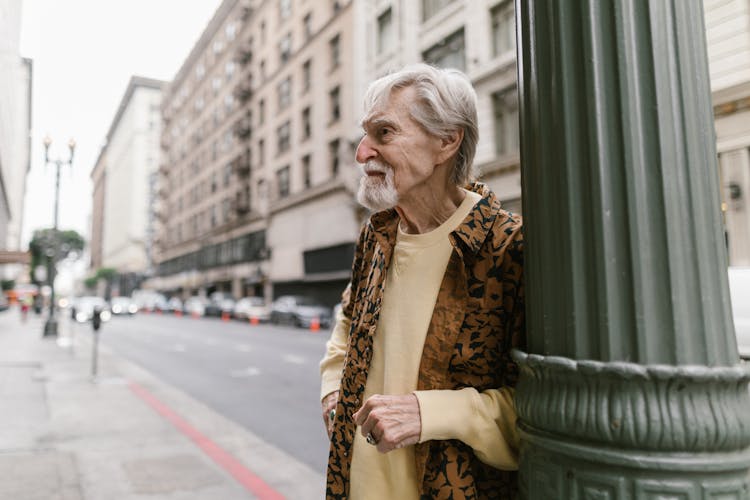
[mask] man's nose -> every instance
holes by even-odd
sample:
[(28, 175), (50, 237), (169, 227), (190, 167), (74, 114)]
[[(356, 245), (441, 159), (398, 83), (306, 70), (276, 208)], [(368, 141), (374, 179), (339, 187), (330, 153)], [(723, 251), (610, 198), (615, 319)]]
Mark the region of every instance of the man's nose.
[(371, 141), (366, 134), (361, 140), (357, 148), (356, 153), (356, 160), (358, 163), (363, 164), (377, 156), (377, 153), (372, 147)]

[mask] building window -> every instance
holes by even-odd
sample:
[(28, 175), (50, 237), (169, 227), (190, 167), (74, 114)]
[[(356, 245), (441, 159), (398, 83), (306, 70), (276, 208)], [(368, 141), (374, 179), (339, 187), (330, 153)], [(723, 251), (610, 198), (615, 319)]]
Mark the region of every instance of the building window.
[(329, 42), (329, 44), (331, 63), (331, 68), (337, 68), (340, 63), (340, 35), (336, 34)]
[(291, 131), (290, 122), (288, 121), (279, 127), (277, 131), (278, 145), (277, 147), (278, 153), (282, 153), (288, 151), (290, 147), (291, 143)]
[(225, 164), (223, 175), (223, 181), (224, 187), (228, 187), (230, 185), (232, 172), (232, 167), (231, 163), (226, 165)]
[(333, 177), (337, 176), (339, 171), (339, 156), (340, 142), (337, 138), (329, 143), (329, 153), (331, 173)]
[(260, 73), (260, 77), (262, 82), (266, 80), (266, 71), (265, 60), (261, 60), (259, 69)]
[(311, 84), (311, 64), (312, 60), (310, 59), (303, 63), (302, 70), (302, 86), (303, 94), (310, 90)]
[(515, 35), (514, 6), (512, 1), (506, 1), (494, 7), (491, 11), (492, 32), (493, 40), (493, 55), (498, 56), (506, 53), (515, 50)]
[(285, 109), (290, 105), (291, 101), (291, 77), (287, 77), (287, 78), (281, 81), (278, 86), (278, 100), (279, 110)]
[(377, 20), (378, 35), (377, 42), (377, 52), (380, 54), (387, 52), (393, 47), (394, 37), (392, 11), (389, 7), (385, 12), (380, 15)]
[(302, 112), (302, 138), (306, 139), (310, 138), (311, 134), (311, 108), (307, 106)]
[(197, 80), (201, 80), (205, 74), (205, 68), (203, 64), (199, 63), (196, 68), (196, 78)]
[(519, 148), (519, 127), (518, 104), (516, 88), (515, 87), (498, 92), (492, 94), (494, 117), (494, 130), (495, 148), (496, 154), (500, 157), (517, 152)]
[(259, 102), (259, 111), (258, 109), (259, 117), (259, 125), (263, 125), (265, 117), (265, 102), (262, 98)]
[[(216, 227), (218, 221), (217, 220), (217, 209), (216, 205), (215, 205), (211, 207), (211, 214), (210, 218), (211, 222), (211, 228)], [(197, 216), (194, 220), (194, 233), (198, 234), (197, 233), (198, 224), (197, 221)]]
[(422, 0), (422, 20), (426, 21), (435, 15), (441, 10), (452, 2), (454, 0)]
[(225, 114), (228, 115), (233, 111), (234, 105), (234, 98), (232, 94), (226, 94), (224, 100), (225, 110)]
[(310, 155), (305, 155), (302, 159), (302, 168), (303, 180), (305, 189), (310, 188), (311, 186), (311, 159)]
[(287, 197), (290, 193), (290, 170), (289, 165), (280, 169), (276, 173), (277, 178), (278, 194), (279, 198)]
[(333, 14), (335, 15), (341, 10), (341, 6), (339, 1), (337, 0), (332, 0), (332, 2), (331, 2)]
[(265, 163), (265, 143), (263, 139), (258, 140), (258, 150), (260, 166), (263, 166)]
[(234, 22), (230, 22), (225, 28), (225, 34), (228, 40), (230, 41), (234, 40), (234, 39), (236, 35), (236, 25)]
[(225, 76), (227, 81), (231, 80), (234, 74), (235, 68), (235, 63), (231, 60), (225, 63)]
[(331, 114), (331, 122), (339, 121), (340, 115), (340, 93), (339, 86), (330, 91), (329, 95)]
[(291, 55), (291, 33), (286, 34), (281, 40), (279, 44), (280, 62), (281, 65), (285, 64), (289, 59)]
[(260, 27), (260, 39), (261, 45), (265, 44), (266, 38), (266, 25), (265, 21), (262, 21)]
[(279, 11), (281, 20), (288, 19), (291, 14), (291, 0), (279, 0)]
[(443, 68), (453, 68), (465, 71), (465, 52), (464, 29), (462, 28), (423, 53), (423, 59), (426, 63)]
[(212, 161), (216, 160), (218, 156), (218, 151), (219, 149), (217, 140), (214, 140), (212, 144), (212, 148), (211, 157)]
[(303, 19), (303, 31), (305, 40), (309, 40), (312, 36), (312, 12), (308, 12)]
[[(211, 193), (215, 193), (218, 187), (218, 177), (216, 172), (214, 172), (211, 177), (211, 183), (210, 190), (211, 188)], [(195, 197), (197, 202), (197, 190), (196, 192), (196, 196)]]
[(220, 40), (215, 40), (212, 46), (214, 54), (214, 56), (218, 56), (223, 50), (224, 49), (224, 45), (222, 41)]
[(229, 219), (230, 204), (230, 200), (231, 199), (227, 198), (223, 200), (222, 205), (222, 220), (226, 223)]

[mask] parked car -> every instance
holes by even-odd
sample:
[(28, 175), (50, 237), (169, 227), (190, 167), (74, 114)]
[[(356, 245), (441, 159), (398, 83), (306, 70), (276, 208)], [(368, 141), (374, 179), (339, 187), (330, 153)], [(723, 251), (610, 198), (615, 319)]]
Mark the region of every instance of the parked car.
[(172, 297), (168, 299), (165, 312), (167, 311), (171, 312), (175, 312), (179, 311), (182, 312), (183, 308), (183, 304), (182, 300), (178, 297)]
[(244, 320), (252, 318), (257, 318), (258, 321), (265, 322), (270, 320), (270, 308), (262, 297), (245, 297), (236, 302), (234, 308), (233, 315), (235, 318)]
[(750, 360), (750, 267), (730, 267), (728, 273), (734, 323), (740, 356), (745, 359)]
[(194, 316), (205, 316), (205, 300), (197, 296), (192, 296), (184, 301), (183, 306), (183, 313), (187, 315)]
[(101, 320), (104, 322), (108, 321), (111, 317), (111, 310), (109, 305), (103, 298), (95, 296), (81, 296), (83, 297), (78, 297), (72, 302), (71, 315), (72, 319), (80, 323), (84, 323), (91, 320), (93, 317), (94, 309), (97, 308), (101, 311)]
[(133, 298), (139, 310), (152, 311), (164, 311), (167, 307), (167, 302), (165, 296), (153, 290), (137, 290), (133, 292)]
[(134, 301), (129, 297), (113, 297), (110, 302), (111, 311), (113, 315), (131, 315), (135, 314), (138, 310), (138, 308)]
[(318, 320), (320, 326), (326, 328), (330, 326), (331, 322), (331, 310), (310, 297), (294, 295), (279, 296), (273, 303), (271, 309), (271, 322), (275, 324), (283, 323), (292, 324), (301, 327), (310, 327), (314, 319)]
[(9, 301), (7, 297), (4, 293), (0, 293), (0, 311), (8, 310), (9, 306)]
[(231, 315), (234, 309), (235, 301), (231, 295), (221, 292), (214, 292), (210, 297), (209, 301), (205, 305), (205, 316), (220, 316), (225, 313), (227, 313)]

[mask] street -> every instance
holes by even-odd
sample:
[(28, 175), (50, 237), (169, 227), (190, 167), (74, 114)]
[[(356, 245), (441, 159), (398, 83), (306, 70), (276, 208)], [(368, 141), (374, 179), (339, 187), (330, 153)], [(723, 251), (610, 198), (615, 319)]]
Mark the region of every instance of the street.
[[(172, 385), (283, 450), (320, 473), (324, 473), (328, 450), (327, 441), (320, 413), (318, 363), (323, 354), (328, 331), (311, 332), (305, 329), (268, 325), (253, 325), (235, 320), (224, 322), (216, 318), (192, 318), (140, 313), (133, 317), (115, 316), (100, 329), (101, 345), (148, 370), (157, 377)], [(73, 335), (91, 335), (91, 323), (74, 324)]]

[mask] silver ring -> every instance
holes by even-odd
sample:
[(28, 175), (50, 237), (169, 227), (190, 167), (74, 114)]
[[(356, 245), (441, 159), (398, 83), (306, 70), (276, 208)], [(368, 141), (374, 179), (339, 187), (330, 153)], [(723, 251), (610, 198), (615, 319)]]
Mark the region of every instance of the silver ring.
[(372, 433), (368, 433), (366, 437), (366, 440), (368, 444), (373, 445), (377, 445), (377, 440), (373, 437)]

